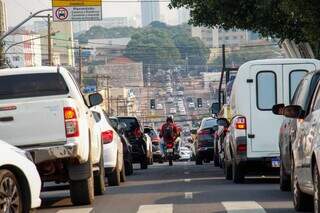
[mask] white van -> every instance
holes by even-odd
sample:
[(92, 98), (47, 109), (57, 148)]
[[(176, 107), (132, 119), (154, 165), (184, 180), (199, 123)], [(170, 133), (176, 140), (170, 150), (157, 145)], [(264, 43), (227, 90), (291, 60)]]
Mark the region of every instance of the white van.
[(269, 59), (252, 61), (246, 63), (240, 67), (233, 85), (230, 101), (231, 113), (231, 120), (225, 146), (225, 167), (227, 179), (233, 179), (235, 183), (244, 181), (244, 176), (252, 171), (256, 173), (260, 171), (264, 174), (268, 172), (278, 171), (279, 163), (279, 155), (278, 134), (283, 118), (282, 116), (277, 116), (272, 113), (272, 107), (276, 104), (283, 103), (288, 106), (297, 86), (306, 73), (320, 68), (320, 61), (312, 59)]

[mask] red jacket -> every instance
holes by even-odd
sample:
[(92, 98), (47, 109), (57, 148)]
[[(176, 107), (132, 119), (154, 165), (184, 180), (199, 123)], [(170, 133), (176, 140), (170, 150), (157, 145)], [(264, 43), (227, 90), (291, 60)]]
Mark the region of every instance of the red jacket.
[(172, 125), (173, 129), (174, 137), (168, 138), (163, 138), (164, 142), (167, 143), (172, 143), (176, 140), (177, 136), (178, 138), (179, 130), (176, 124), (174, 123), (166, 123), (162, 125), (160, 133), (159, 137), (160, 136), (162, 138), (164, 134), (165, 127), (168, 125)]

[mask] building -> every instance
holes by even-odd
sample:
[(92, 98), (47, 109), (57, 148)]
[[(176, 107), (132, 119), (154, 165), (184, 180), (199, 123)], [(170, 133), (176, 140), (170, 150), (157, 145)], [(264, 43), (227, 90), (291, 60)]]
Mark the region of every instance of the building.
[[(22, 33), (10, 35), (6, 38), (6, 43), (7, 45), (5, 46), (6, 50), (7, 50), (5, 55), (10, 64), (10, 66), (15, 67), (30, 67), (41, 66), (42, 64), (41, 43), (40, 39), (36, 39), (41, 35), (33, 34), (29, 34), (26, 32), (25, 31), (23, 35)], [(16, 44), (18, 45), (13, 45)]]
[(227, 46), (233, 46), (237, 45), (246, 44), (251, 41), (250, 40), (248, 35), (249, 35), (247, 30), (239, 30), (237, 29), (227, 30), (216, 28), (194, 27), (192, 27), (192, 36), (195, 37), (199, 37), (207, 47), (212, 48), (221, 47), (223, 43)]
[[(51, 45), (52, 49), (51, 54), (52, 52), (52, 64), (54, 65), (71, 66), (75, 66), (75, 56), (74, 51), (75, 43), (73, 35), (73, 29), (72, 22), (51, 22), (51, 32), (55, 35), (52, 35)], [(34, 31), (41, 34), (41, 36), (46, 36), (41, 39), (43, 57), (42, 58), (42, 65), (49, 65), (48, 52), (48, 38), (46, 37), (48, 34), (48, 26), (47, 22), (41, 21), (36, 21), (33, 26)]]
[(0, 0), (0, 35), (7, 31), (7, 17), (6, 6), (4, 0)]
[(141, 1), (141, 17), (142, 27), (146, 26), (153, 22), (154, 21), (160, 21), (160, 4), (158, 0), (154, 1)]
[(178, 23), (179, 25), (188, 23), (190, 18), (190, 10), (185, 8), (180, 8), (182, 9), (178, 9)]
[[(94, 69), (95, 74), (98, 74), (107, 75), (111, 77), (109, 84), (112, 87), (128, 87), (126, 88), (135, 87), (141, 87), (144, 85), (143, 76), (143, 66), (142, 62), (137, 62), (131, 60), (131, 59), (121, 56), (123, 57), (117, 57), (112, 60), (108, 61), (108, 63), (104, 65), (99, 65), (95, 66), (95, 71)], [(106, 79), (102, 79), (102, 83), (103, 85), (107, 85)]]

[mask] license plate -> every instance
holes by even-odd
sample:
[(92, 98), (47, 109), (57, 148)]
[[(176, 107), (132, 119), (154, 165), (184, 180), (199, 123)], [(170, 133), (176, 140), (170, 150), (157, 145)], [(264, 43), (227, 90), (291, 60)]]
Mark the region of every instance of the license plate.
[(275, 168), (279, 168), (280, 167), (280, 163), (279, 159), (272, 159), (272, 167)]
[(168, 154), (169, 153), (173, 153), (173, 149), (167, 149)]

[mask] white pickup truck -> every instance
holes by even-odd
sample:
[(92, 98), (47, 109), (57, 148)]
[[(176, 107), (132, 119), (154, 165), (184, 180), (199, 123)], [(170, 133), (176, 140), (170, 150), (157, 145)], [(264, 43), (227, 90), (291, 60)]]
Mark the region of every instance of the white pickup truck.
[(102, 98), (100, 94), (94, 94), (83, 96), (72, 75), (65, 69), (61, 67), (40, 67), (38, 68), (29, 68), (5, 69), (0, 71), (0, 138), (6, 141), (10, 144), (30, 152), (36, 165), (43, 182), (54, 181), (58, 183), (63, 182), (69, 182), (71, 201), (76, 205), (82, 205), (91, 204), (94, 199), (94, 195), (104, 194), (105, 188), (102, 142), (95, 139), (93, 135), (94, 118), (89, 108), (102, 103)]

